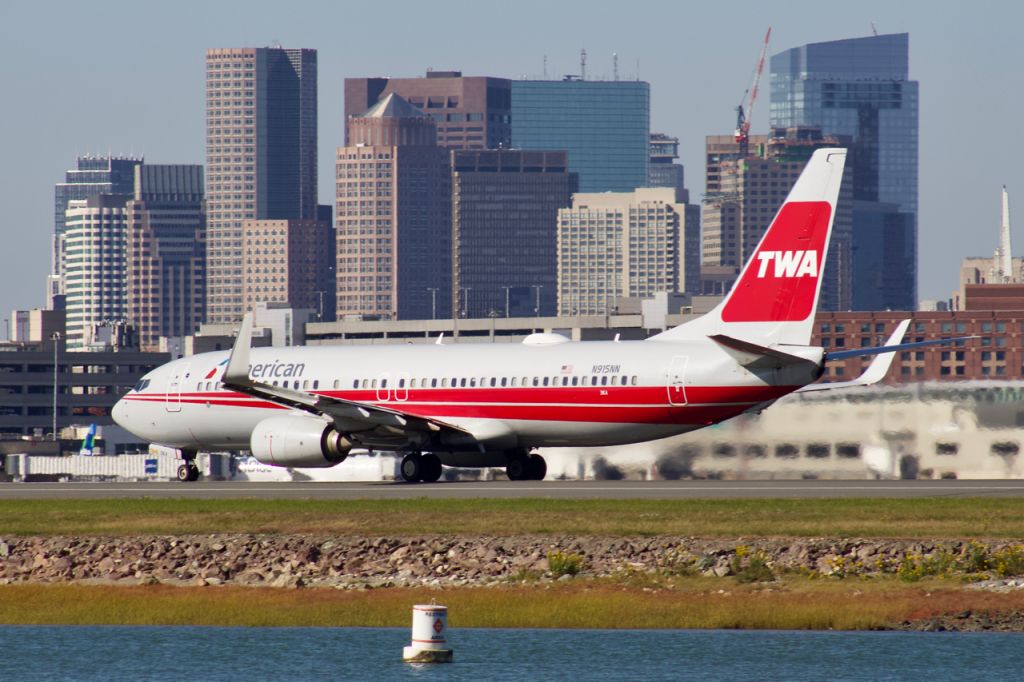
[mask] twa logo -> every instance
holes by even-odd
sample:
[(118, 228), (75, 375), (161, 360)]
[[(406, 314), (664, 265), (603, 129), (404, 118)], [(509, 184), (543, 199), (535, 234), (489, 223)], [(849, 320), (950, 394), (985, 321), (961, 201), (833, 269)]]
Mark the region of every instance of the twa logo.
[(766, 278), (770, 266), (773, 277), (777, 278), (810, 277), (816, 277), (818, 273), (818, 261), (817, 252), (812, 250), (798, 251), (762, 251), (757, 254), (758, 266), (756, 278)]

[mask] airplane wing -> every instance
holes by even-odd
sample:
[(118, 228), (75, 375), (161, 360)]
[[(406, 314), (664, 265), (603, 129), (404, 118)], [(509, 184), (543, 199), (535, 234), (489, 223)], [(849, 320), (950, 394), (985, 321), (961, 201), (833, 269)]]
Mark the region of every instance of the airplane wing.
[(340, 433), (357, 433), (374, 432), (378, 441), (381, 437), (391, 439), (407, 436), (415, 440), (422, 440), (422, 435), (437, 434), (445, 431), (462, 436), (468, 435), (464, 429), (439, 420), (428, 418), (373, 404), (349, 400), (280, 387), (252, 380), (249, 376), (249, 362), (253, 317), (251, 313), (247, 313), (243, 319), (221, 382), (227, 388), (283, 406), (332, 419)]

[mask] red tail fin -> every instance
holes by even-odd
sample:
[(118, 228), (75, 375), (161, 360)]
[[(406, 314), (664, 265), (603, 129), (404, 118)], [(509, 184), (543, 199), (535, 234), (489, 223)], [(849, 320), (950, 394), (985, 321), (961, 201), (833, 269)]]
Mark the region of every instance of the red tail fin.
[(845, 163), (846, 149), (816, 150), (734, 285), (721, 304), (705, 316), (653, 337), (659, 341), (705, 337), (716, 333), (769, 346), (775, 344), (806, 345), (810, 340), (814, 314), (820, 293), (824, 267)]

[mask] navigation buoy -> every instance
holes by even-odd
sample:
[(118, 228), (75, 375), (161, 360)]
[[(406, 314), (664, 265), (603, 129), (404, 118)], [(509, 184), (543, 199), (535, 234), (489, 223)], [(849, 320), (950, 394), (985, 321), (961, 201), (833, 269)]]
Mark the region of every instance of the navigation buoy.
[(447, 606), (432, 605), (413, 605), (412, 634), (411, 645), (403, 648), (403, 661), (413, 663), (444, 663), (452, 661), (453, 651), (447, 647), (446, 639), (447, 625)]

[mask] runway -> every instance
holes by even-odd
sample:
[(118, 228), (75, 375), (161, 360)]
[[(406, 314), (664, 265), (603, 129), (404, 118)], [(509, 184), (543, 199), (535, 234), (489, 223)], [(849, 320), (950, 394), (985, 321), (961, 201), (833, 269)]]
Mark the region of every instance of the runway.
[(840, 481), (647, 481), (440, 482), (433, 484), (410, 484), (394, 482), (351, 483), (295, 482), (278, 483), (226, 482), (211, 481), (186, 484), (171, 482), (85, 483), (0, 483), (0, 500), (142, 498), (228, 499), (233, 498), (282, 499), (398, 499), (493, 498), (504, 499), (527, 498), (565, 499), (739, 499), (762, 498), (807, 499), (841, 498), (1024, 497), (1024, 480)]

